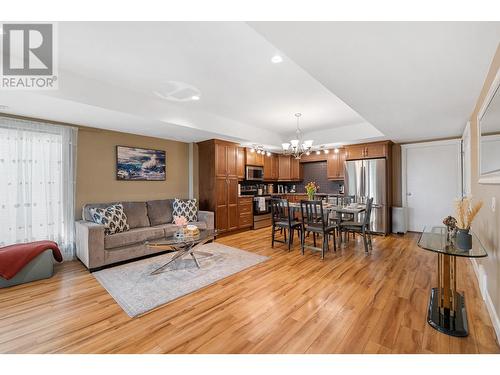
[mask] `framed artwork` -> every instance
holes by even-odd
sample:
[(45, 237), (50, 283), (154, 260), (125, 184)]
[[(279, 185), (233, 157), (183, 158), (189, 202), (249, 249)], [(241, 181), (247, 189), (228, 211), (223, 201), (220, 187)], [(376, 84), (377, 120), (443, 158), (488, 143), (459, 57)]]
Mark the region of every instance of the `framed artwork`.
[(117, 146), (116, 153), (116, 175), (118, 180), (155, 181), (166, 181), (166, 152), (161, 150), (147, 149), (123, 146)]

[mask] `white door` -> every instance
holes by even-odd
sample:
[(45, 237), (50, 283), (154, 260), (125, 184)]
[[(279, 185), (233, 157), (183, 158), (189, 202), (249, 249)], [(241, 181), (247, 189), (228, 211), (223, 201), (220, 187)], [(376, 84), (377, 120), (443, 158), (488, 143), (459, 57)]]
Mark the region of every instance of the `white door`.
[(426, 225), (442, 225), (442, 219), (449, 215), (454, 215), (454, 201), (461, 196), (461, 143), (459, 139), (449, 141), (443, 141), (404, 145), (402, 146), (403, 186), (403, 200), (407, 208), (408, 230), (420, 232)]

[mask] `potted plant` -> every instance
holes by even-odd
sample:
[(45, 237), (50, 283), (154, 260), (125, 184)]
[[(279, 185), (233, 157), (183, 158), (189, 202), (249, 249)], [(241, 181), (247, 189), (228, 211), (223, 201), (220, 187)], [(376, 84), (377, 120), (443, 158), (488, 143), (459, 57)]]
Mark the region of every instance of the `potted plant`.
[(315, 182), (311, 181), (305, 187), (307, 195), (309, 200), (313, 200), (314, 198), (314, 196), (319, 189), (319, 187)]
[(456, 201), (455, 205), (456, 207), (456, 218), (457, 222), (456, 225), (457, 228), (456, 243), (457, 248), (464, 250), (470, 250), (472, 247), (472, 235), (469, 233), (472, 222), (476, 216), (483, 205), (482, 201), (477, 202), (476, 204), (472, 204), (472, 200), (467, 197)]

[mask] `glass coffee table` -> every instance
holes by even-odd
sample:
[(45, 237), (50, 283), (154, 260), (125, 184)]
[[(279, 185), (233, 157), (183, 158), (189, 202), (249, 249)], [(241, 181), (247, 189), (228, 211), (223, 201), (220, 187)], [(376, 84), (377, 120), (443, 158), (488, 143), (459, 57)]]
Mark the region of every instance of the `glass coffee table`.
[(205, 257), (209, 257), (214, 254), (199, 251), (195, 251), (208, 242), (214, 240), (217, 234), (215, 230), (200, 230), (199, 235), (192, 237), (178, 237), (174, 234), (158, 239), (147, 241), (144, 243), (148, 246), (157, 250), (172, 250), (177, 253), (166, 263), (152, 272), (151, 275), (155, 275), (161, 273), (170, 265), (187, 255), (190, 255), (197, 267), (200, 268), (200, 264), (195, 255), (199, 255)]
[(471, 232), (473, 238), (471, 250), (462, 250), (456, 247), (455, 239), (449, 239), (447, 235), (447, 231), (446, 227), (436, 226), (427, 226), (423, 231), (418, 241), (418, 246), (422, 249), (437, 253), (438, 257), (438, 288), (432, 288), (431, 293), (428, 310), (428, 323), (434, 328), (443, 333), (453, 336), (463, 337), (468, 335), (468, 329), (467, 318), (464, 295), (459, 293), (456, 289), (457, 278), (456, 269), (456, 257), (475, 258), (487, 257), (487, 252), (475, 234)]

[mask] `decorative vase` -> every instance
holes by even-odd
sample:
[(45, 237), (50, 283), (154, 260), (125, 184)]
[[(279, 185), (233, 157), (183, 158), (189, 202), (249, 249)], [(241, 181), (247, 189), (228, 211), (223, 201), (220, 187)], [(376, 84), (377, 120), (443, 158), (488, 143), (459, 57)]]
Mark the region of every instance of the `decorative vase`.
[(462, 229), (458, 228), (457, 230), (456, 239), (456, 247), (462, 250), (470, 250), (472, 247), (472, 236), (469, 232), (469, 229)]
[(308, 200), (314, 200), (314, 196), (315, 192), (309, 192), (307, 193), (308, 197)]

